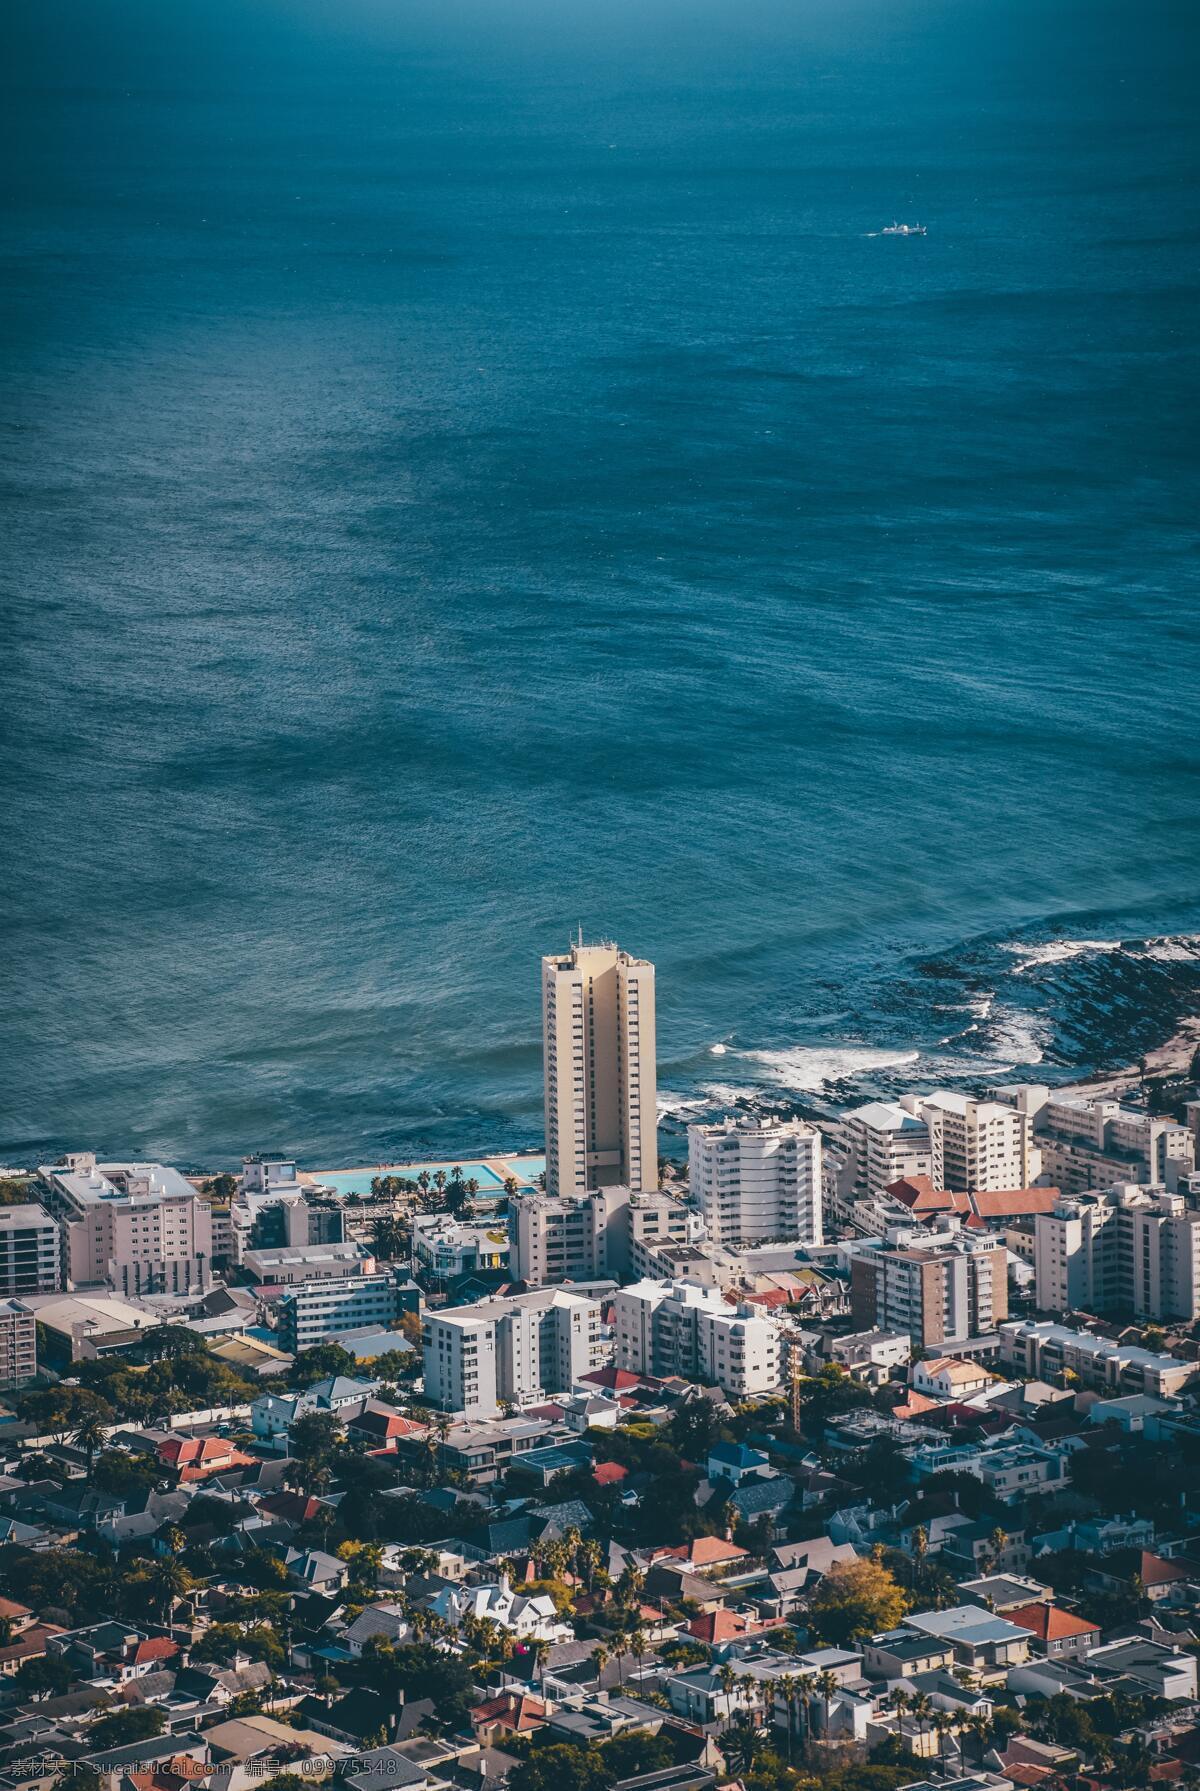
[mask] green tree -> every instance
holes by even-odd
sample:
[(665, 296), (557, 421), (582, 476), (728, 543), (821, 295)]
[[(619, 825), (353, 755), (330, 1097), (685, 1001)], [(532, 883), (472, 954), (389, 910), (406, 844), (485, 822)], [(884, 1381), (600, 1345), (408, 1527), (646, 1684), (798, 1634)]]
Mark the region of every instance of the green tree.
[(93, 1723), (87, 1731), (87, 1739), (93, 1751), (121, 1746), (160, 1735), (166, 1727), (166, 1716), (163, 1708), (152, 1706), (139, 1706), (104, 1717)]
[(888, 1570), (871, 1559), (836, 1563), (820, 1582), (812, 1601), (812, 1615), (821, 1635), (831, 1645), (844, 1646), (862, 1637), (895, 1627), (906, 1610), (906, 1597)]
[(510, 1791), (607, 1791), (611, 1777), (597, 1750), (568, 1743), (558, 1743), (536, 1749), (509, 1774)]
[(642, 1730), (629, 1730), (600, 1745), (599, 1753), (606, 1772), (613, 1779), (622, 1779), (665, 1769), (675, 1763), (674, 1750), (666, 1736)]
[(326, 1342), (297, 1353), (289, 1374), (289, 1380), (294, 1387), (301, 1389), (315, 1382), (337, 1376), (353, 1376), (356, 1366), (356, 1359), (350, 1352), (335, 1342)]
[(13, 1678), (13, 1683), (22, 1694), (36, 1701), (52, 1696), (60, 1696), (70, 1688), (75, 1678), (73, 1671), (61, 1657), (53, 1656), (32, 1657), (21, 1664)]

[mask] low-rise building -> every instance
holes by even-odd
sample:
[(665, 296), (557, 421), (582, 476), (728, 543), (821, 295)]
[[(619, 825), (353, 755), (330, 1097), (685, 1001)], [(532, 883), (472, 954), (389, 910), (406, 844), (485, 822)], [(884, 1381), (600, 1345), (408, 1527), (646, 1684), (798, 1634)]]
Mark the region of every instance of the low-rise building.
[(1099, 1626), (1050, 1602), (1036, 1601), (1006, 1609), (1005, 1614), (1010, 1621), (1030, 1632), (1032, 1652), (1051, 1660), (1076, 1660), (1085, 1656), (1099, 1644), (1101, 1634)]
[(353, 1242), (322, 1245), (283, 1246), (248, 1250), (243, 1255), (243, 1266), (256, 1282), (263, 1285), (291, 1287), (311, 1280), (326, 1280), (373, 1275), (376, 1271), (375, 1259), (367, 1249)]
[(280, 1345), (293, 1354), (356, 1330), (388, 1328), (403, 1312), (413, 1310), (413, 1291), (403, 1271), (380, 1272), (303, 1280), (292, 1285), (278, 1301)]
[(297, 1419), (312, 1413), (326, 1413), (344, 1418), (361, 1411), (375, 1391), (377, 1382), (342, 1376), (336, 1376), (296, 1393), (265, 1393), (251, 1403), (251, 1426), (254, 1436), (262, 1442), (285, 1447), (290, 1428)]
[(1195, 1167), (1195, 1140), (1189, 1126), (1124, 1107), (1115, 1099), (1060, 1095), (1044, 1085), (1015, 1085), (994, 1091), (998, 1097), (1032, 1121), (1034, 1143), (1041, 1156), (1042, 1179), (1070, 1195), (1127, 1182), (1161, 1186), (1172, 1192)]
[(749, 1303), (731, 1307), (719, 1292), (684, 1282), (641, 1282), (618, 1291), (615, 1299), (617, 1366), (638, 1373), (680, 1377), (719, 1386), (731, 1397), (742, 1398), (773, 1391), (780, 1383), (780, 1346), (778, 1325)]
[(441, 1281), (454, 1280), (467, 1274), (506, 1271), (509, 1265), (510, 1244), (506, 1220), (493, 1218), (462, 1220), (435, 1213), (414, 1215), (411, 1222), (413, 1269)]
[(601, 1310), (598, 1300), (558, 1288), (546, 1288), (511, 1297), (486, 1299), (464, 1307), (426, 1312), (423, 1329), (425, 1392), (439, 1410), (475, 1417), (493, 1417), (503, 1404), (528, 1404), (556, 1391), (569, 1392), (580, 1377), (603, 1366), (605, 1349), (601, 1328)]
[(1106, 1337), (1049, 1321), (1026, 1320), (1003, 1323), (999, 1328), (1001, 1362), (1016, 1369), (1022, 1377), (1052, 1381), (1066, 1374), (1073, 1375), (1083, 1386), (1119, 1393), (1145, 1393), (1164, 1398), (1177, 1393), (1200, 1377), (1200, 1364), (1132, 1345), (1119, 1344)]
[(968, 1358), (952, 1357), (936, 1357), (914, 1363), (910, 1377), (911, 1383), (918, 1391), (944, 1399), (963, 1400), (984, 1390), (995, 1378), (976, 1362)]
[(978, 1674), (985, 1684), (1001, 1681), (1012, 1667), (1023, 1663), (1029, 1656), (1030, 1638), (1028, 1631), (1006, 1619), (977, 1606), (965, 1605), (938, 1611), (914, 1612), (905, 1618), (904, 1627), (948, 1644), (953, 1652), (955, 1664)]

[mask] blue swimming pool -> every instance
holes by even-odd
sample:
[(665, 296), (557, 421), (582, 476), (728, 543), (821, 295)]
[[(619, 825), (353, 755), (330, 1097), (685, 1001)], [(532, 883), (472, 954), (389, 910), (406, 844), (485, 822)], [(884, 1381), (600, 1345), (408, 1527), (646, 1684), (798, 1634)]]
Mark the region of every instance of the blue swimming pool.
[(508, 1156), (504, 1159), (516, 1177), (524, 1184), (532, 1185), (536, 1178), (545, 1173), (546, 1161), (545, 1156), (513, 1158)]
[[(344, 1195), (353, 1194), (365, 1195), (369, 1193), (373, 1179), (380, 1174), (392, 1174), (414, 1180), (423, 1171), (432, 1175), (441, 1168), (448, 1177), (453, 1164), (429, 1163), (415, 1163), (357, 1170), (329, 1171), (313, 1171), (315, 1179)], [(474, 1178), (479, 1184), (481, 1190), (491, 1190), (502, 1187), (504, 1181), (484, 1164), (475, 1162), (465, 1162), (460, 1165), (464, 1180)]]

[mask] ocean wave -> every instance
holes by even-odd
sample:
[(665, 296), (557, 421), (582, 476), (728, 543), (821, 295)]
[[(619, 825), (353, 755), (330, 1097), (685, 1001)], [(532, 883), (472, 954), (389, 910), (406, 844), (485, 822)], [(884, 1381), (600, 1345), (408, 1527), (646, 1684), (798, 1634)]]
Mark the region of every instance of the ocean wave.
[(821, 1045), (817, 1046), (746, 1052), (746, 1058), (763, 1066), (772, 1081), (795, 1092), (818, 1093), (828, 1087), (878, 1072), (916, 1064), (921, 1056), (918, 1050), (896, 1051), (858, 1045), (844, 1046)]
[(707, 1100), (697, 1095), (687, 1095), (674, 1091), (659, 1090), (656, 1099), (656, 1108), (659, 1119), (663, 1120), (675, 1117), (695, 1116), (705, 1111), (709, 1104)]
[(1200, 935), (1189, 934), (1158, 937), (1147, 940), (1137, 947), (1129, 950), (1131, 958), (1161, 962), (1188, 962), (1200, 959)]
[(1121, 950), (1123, 941), (1117, 940), (1084, 940), (1062, 939), (1039, 944), (1032, 944), (1015, 941), (1002, 943), (998, 948), (1022, 959), (1013, 968), (1013, 973), (1020, 975), (1031, 970), (1069, 961), (1079, 956), (1107, 954)]
[(1024, 1010), (1005, 1008), (994, 1012), (988, 1024), (988, 1054), (998, 1071), (1003, 1065), (1014, 1067), (1042, 1062), (1053, 1035), (1053, 1027), (1047, 1017)]

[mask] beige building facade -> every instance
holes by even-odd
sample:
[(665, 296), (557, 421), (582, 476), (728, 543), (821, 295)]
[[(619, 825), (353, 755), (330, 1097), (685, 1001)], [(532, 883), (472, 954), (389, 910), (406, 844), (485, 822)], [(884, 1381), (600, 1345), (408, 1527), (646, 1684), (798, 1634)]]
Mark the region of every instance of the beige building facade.
[(551, 1195), (571, 1195), (610, 1185), (625, 1185), (635, 1194), (658, 1186), (656, 1085), (655, 976), (653, 964), (622, 951), (614, 943), (584, 944), (582, 938), (565, 953), (542, 958), (546, 1187)]

